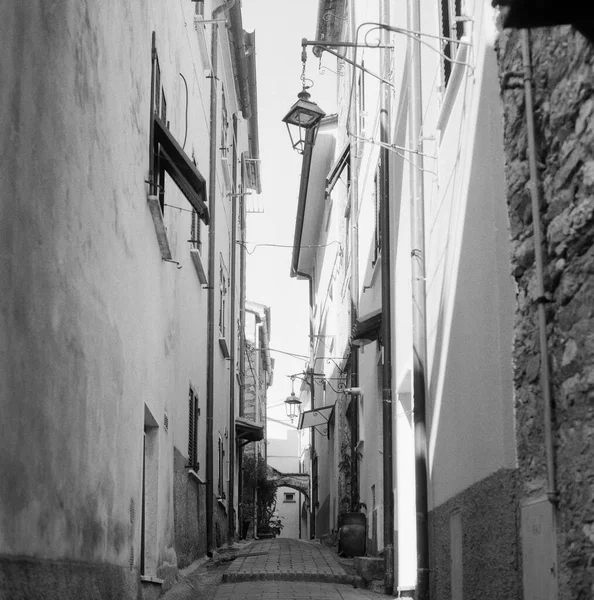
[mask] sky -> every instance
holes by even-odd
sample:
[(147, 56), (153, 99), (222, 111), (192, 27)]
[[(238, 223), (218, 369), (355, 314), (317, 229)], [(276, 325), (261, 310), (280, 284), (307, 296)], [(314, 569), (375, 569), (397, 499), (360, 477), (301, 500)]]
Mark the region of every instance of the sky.
[[(302, 158), (291, 146), (286, 127), (282, 119), (296, 100), (301, 88), (301, 38), (313, 39), (315, 35), (318, 0), (301, 0), (297, 3), (277, 0), (242, 0), (243, 27), (247, 32), (255, 31), (257, 70), (259, 137), (263, 193), (260, 200), (265, 212), (258, 214), (248, 214), (246, 238), (248, 254), (247, 269), (247, 299), (271, 307), (270, 348), (306, 356), (309, 351), (309, 335), (308, 281), (290, 277), (290, 271)], [(291, 391), (289, 375), (302, 372), (307, 361), (272, 350), (271, 355), (275, 360), (274, 382), (268, 391), (268, 417), (290, 423), (285, 414), (284, 401)], [(313, 100), (329, 114), (335, 111), (334, 91), (336, 84), (335, 75), (330, 72), (320, 74), (318, 61), (309, 47), (306, 74), (314, 83), (310, 91)], [(285, 438), (286, 427), (268, 420), (268, 437)], [(298, 396), (300, 382), (295, 380), (295, 390)], [(275, 244), (270, 246), (254, 244)]]

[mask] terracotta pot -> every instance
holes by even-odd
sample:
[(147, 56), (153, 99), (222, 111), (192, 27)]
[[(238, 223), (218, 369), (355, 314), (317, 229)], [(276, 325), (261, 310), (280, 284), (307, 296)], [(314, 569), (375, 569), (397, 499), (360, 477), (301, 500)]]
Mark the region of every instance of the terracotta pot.
[(366, 515), (358, 511), (353, 513), (344, 513), (339, 516), (338, 549), (339, 555), (349, 557), (365, 555), (366, 537)]

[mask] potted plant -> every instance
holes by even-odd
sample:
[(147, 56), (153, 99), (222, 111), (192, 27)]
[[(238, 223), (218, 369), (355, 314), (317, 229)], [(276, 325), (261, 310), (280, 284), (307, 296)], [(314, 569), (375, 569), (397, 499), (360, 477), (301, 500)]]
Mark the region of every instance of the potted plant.
[(248, 455), (243, 457), (242, 471), (243, 475), (243, 485), (241, 507), (242, 533), (244, 540), (247, 536), (250, 524), (255, 523), (254, 533), (259, 537), (276, 537), (282, 529), (283, 525), (279, 517), (275, 514), (277, 485), (268, 478), (268, 469), (261, 456), (254, 456)]
[(366, 514), (361, 510), (366, 509), (366, 505), (359, 500), (357, 481), (357, 473), (358, 463), (362, 457), (360, 451), (343, 441), (340, 451), (340, 460), (338, 464), (339, 471), (342, 475), (342, 487), (340, 499), (340, 505), (341, 509), (338, 518), (338, 554), (344, 556), (361, 556), (365, 554), (366, 538)]

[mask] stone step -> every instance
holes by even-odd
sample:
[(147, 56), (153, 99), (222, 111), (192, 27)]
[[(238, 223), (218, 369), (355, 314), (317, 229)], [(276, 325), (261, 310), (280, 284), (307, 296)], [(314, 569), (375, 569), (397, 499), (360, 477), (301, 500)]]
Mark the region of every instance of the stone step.
[(281, 570), (279, 571), (267, 571), (231, 572), (227, 571), (222, 574), (222, 583), (228, 583), (252, 581), (298, 581), (317, 582), (332, 583), (352, 585), (356, 587), (364, 587), (364, 582), (361, 577), (345, 574), (301, 571), (289, 570)]

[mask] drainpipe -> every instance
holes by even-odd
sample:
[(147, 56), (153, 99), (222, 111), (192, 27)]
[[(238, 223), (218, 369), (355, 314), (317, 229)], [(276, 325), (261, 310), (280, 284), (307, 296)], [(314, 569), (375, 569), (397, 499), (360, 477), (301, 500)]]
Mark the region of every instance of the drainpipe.
[[(382, 337), (383, 349), (382, 374), (383, 471), (384, 535), (384, 562), (385, 568), (384, 583), (385, 593), (391, 596), (394, 584), (394, 547), (393, 543), (394, 517), (392, 441), (392, 395), (391, 290), (392, 273), (391, 268), (389, 187), (389, 152), (386, 145), (391, 143), (391, 93), (390, 86), (382, 80), (380, 95), (380, 139), (383, 145), (380, 151), (381, 162), (380, 173), (380, 198), (382, 249), (381, 254)], [(390, 74), (390, 50), (385, 48), (382, 52), (381, 75), (384, 81)], [(380, 23), (389, 24), (389, 0), (381, 0), (380, 9)], [(381, 36), (383, 45), (389, 45), (389, 32), (382, 27)]]
[(231, 224), (232, 228), (231, 253), (231, 298), (230, 321), (230, 355), (229, 384), (230, 388), (229, 405), (229, 435), (228, 439), (229, 463), (228, 510), (228, 538), (230, 543), (234, 540), (236, 528), (235, 523), (235, 463), (236, 447), (235, 443), (236, 387), (236, 359), (238, 346), (237, 339), (236, 310), (237, 296), (236, 292), (237, 274), (236, 262), (237, 258), (237, 228), (238, 198), (241, 194), (236, 194), (237, 166), (237, 154), (236, 150), (237, 134), (237, 119), (234, 114), (233, 123), (233, 137), (234, 143), (232, 156), (233, 160), (233, 183), (231, 200), (232, 208)]
[(556, 474), (555, 470), (552, 428), (552, 404), (546, 324), (544, 278), (542, 240), (540, 209), (539, 176), (537, 167), (534, 116), (534, 106), (532, 90), (532, 68), (529, 30), (523, 29), (520, 34), (521, 38), (524, 78), (528, 154), (530, 177), (529, 187), (531, 194), (532, 215), (535, 255), (537, 295), (539, 328), (540, 362), (540, 382), (544, 404), (544, 421), (545, 449), (547, 469), (547, 498), (551, 503), (556, 504), (558, 500), (558, 492), (556, 488)]
[[(415, 452), (415, 493), (417, 549), (417, 600), (426, 600), (430, 599), (429, 578), (428, 490), (427, 472), (426, 402), (427, 397), (426, 300), (425, 271), (425, 240), (423, 158), (421, 151), (422, 107), (421, 58), (420, 38), (416, 36), (410, 40), (410, 49), (411, 81), (409, 90), (410, 96), (410, 147), (420, 151), (411, 155), (411, 260), (412, 297), (413, 363), (414, 434)], [(409, 20), (408, 28), (414, 31), (420, 31), (420, 0), (407, 0)]]
[(237, 0), (231, 0), (225, 4), (217, 7), (212, 14), (213, 21), (211, 44), (211, 60), (210, 121), (209, 176), (210, 220), (209, 232), (208, 299), (207, 369), (206, 466), (206, 531), (207, 553), (212, 555), (213, 545), (214, 501), (214, 454), (213, 439), (214, 377), (215, 298), (214, 284), (216, 273), (215, 255), (216, 251), (216, 176), (217, 154), (218, 68), (218, 24), (216, 20), (219, 14), (233, 6)]
[[(299, 199), (293, 248), (291, 275), (308, 279), (309, 283), (309, 313), (310, 345), (312, 342), (314, 333), (311, 315), (313, 314), (314, 298), (313, 280), (312, 276), (306, 273), (299, 271), (298, 265), (300, 252), (308, 182), (311, 165), (313, 146), (315, 132), (309, 129), (306, 133), (305, 144), (300, 181)], [(313, 460), (312, 462), (312, 473), (309, 474), (312, 479), (312, 492), (310, 500), (310, 513), (311, 517), (310, 530), (310, 537), (315, 540), (315, 507), (313, 489)], [(312, 363), (311, 398), (311, 409), (315, 409), (315, 394), (313, 381), (314, 365)], [(310, 457), (315, 457), (315, 429), (311, 430), (311, 446)], [(313, 349), (310, 352), (313, 363)]]

